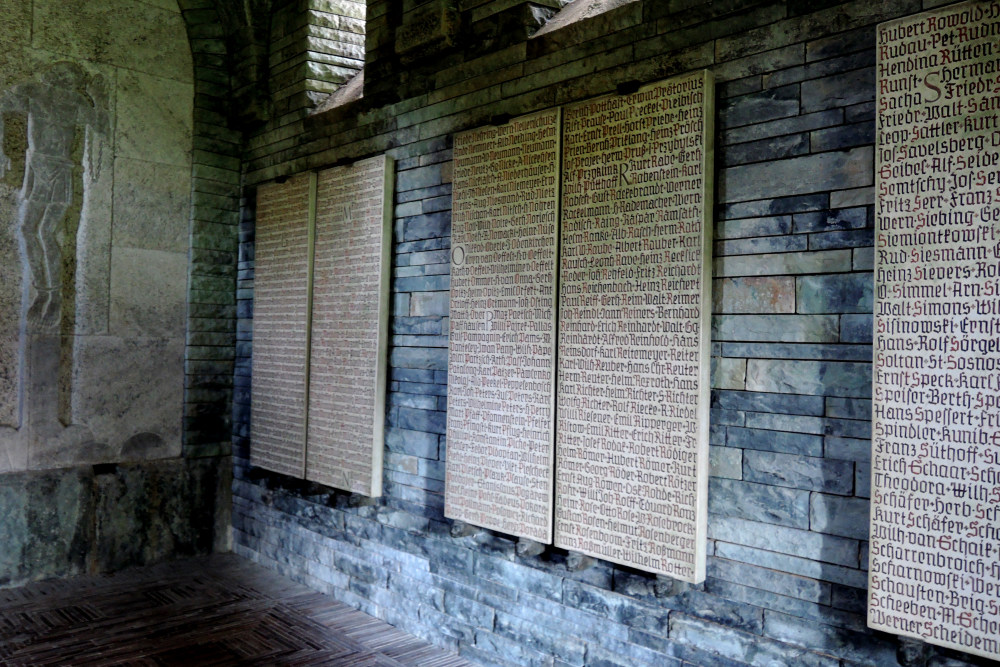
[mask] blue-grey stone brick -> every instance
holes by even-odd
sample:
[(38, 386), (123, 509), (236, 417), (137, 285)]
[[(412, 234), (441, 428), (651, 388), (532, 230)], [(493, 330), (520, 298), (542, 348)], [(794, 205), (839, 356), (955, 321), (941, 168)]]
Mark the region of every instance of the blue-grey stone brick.
[(796, 278), (796, 308), (798, 313), (871, 313), (873, 308), (873, 277), (871, 273), (849, 273), (845, 274), (802, 276)]
[(799, 133), (767, 138), (750, 142), (726, 145), (718, 152), (719, 166), (730, 166), (755, 162), (792, 157), (805, 154), (810, 152), (810, 135), (806, 133)]
[(813, 560), (852, 567), (856, 567), (858, 563), (858, 542), (852, 539), (840, 538), (802, 530), (727, 517), (716, 517), (709, 524), (709, 538), (721, 541), (774, 551)]
[(815, 193), (868, 186), (874, 182), (874, 172), (873, 147), (867, 146), (844, 151), (828, 152), (786, 159), (725, 168), (720, 170), (718, 176), (718, 191), (721, 202), (735, 202), (790, 195)]
[(850, 420), (828, 418), (825, 422), (825, 427), (824, 434), (830, 436), (871, 439), (871, 426), (870, 421)]
[(449, 614), (442, 613), (426, 605), (419, 605), (419, 619), (427, 626), (435, 628), (445, 635), (456, 639), (464, 643), (472, 643), (475, 639), (475, 628)]
[(431, 213), (451, 209), (452, 203), (452, 196), (439, 196), (425, 199), (422, 200), (422, 213)]
[(801, 88), (802, 112), (810, 112), (862, 103), (874, 99), (876, 87), (874, 66), (803, 82)]
[[(655, 665), (659, 667), (682, 667), (682, 662), (678, 659), (666, 656), (661, 651), (669, 644), (668, 640), (645, 633), (635, 631), (630, 637), (629, 645), (623, 645), (620, 650), (609, 650), (602, 647), (593, 647), (588, 650), (585, 665), (589, 667), (627, 667), (650, 666)], [(650, 649), (640, 657), (637, 649)]]
[(896, 642), (868, 631), (864, 632), (856, 632), (776, 612), (768, 611), (765, 616), (765, 635), (781, 641), (817, 649), (844, 659), (852, 663), (877, 667), (894, 667), (898, 665), (896, 646)]
[(511, 664), (521, 667), (551, 667), (552, 661), (552, 656), (543, 650), (537, 650), (519, 641), (484, 630), (477, 630), (475, 634), (475, 648), (487, 657), (495, 656), (512, 660)]
[(386, 446), (388, 451), (431, 459), (436, 459), (438, 455), (438, 439), (435, 434), (397, 428), (387, 428), (386, 433)]
[(830, 584), (814, 579), (717, 557), (709, 557), (707, 567), (707, 576), (790, 597), (820, 604), (829, 605), (831, 598)]
[(420, 603), (443, 612), (446, 608), (444, 591), (421, 583), (403, 574), (397, 573), (391, 573), (388, 579), (388, 590), (400, 597)]
[(444, 237), (438, 237), (406, 242), (396, 244), (396, 253), (401, 254), (421, 252), (446, 248), (450, 248), (450, 238)]
[(435, 384), (411, 382), (399, 382), (397, 390), (402, 393), (421, 394), (431, 396), (442, 397), (446, 396), (447, 392), (446, 386), (434, 383)]
[(415, 241), (440, 237), (449, 236), (451, 232), (451, 215), (450, 210), (436, 213), (421, 215), (397, 220), (395, 224), (395, 237), (397, 242), (406, 241)]
[(670, 623), (670, 636), (673, 641), (692, 645), (704, 651), (749, 664), (780, 665), (796, 665), (796, 667), (840, 667), (840, 661), (826, 656), (818, 655), (797, 647), (774, 641), (767, 641), (758, 636), (704, 621), (694, 617), (679, 614), (672, 616)]
[(393, 348), (390, 354), (390, 366), (395, 367), (401, 367), (414, 369), (447, 369), (447, 348), (419, 348), (407, 347), (405, 348)]
[(864, 228), (867, 224), (867, 210), (864, 206), (851, 208), (800, 213), (793, 215), (795, 233), (837, 231)]
[(397, 412), (396, 420), (389, 419), (391, 424), (401, 429), (441, 434), (445, 432), (446, 422), (445, 412), (400, 407)]
[(875, 123), (866, 121), (842, 126), (817, 130), (810, 133), (810, 148), (814, 152), (837, 150), (875, 143)]
[(415, 383), (434, 383), (434, 371), (427, 369), (418, 369), (394, 367), (390, 369), (390, 378), (397, 381)]
[(809, 235), (809, 249), (814, 251), (849, 248), (868, 247), (874, 245), (874, 229), (858, 229), (854, 230), (823, 232)]
[(744, 426), (746, 421), (746, 414), (741, 411), (717, 409), (712, 408), (710, 412), (710, 419), (712, 424), (723, 426)]
[(718, 114), (718, 123), (720, 128), (731, 128), (797, 115), (799, 111), (799, 86), (796, 84), (762, 91), (725, 100), (720, 106)]
[(790, 233), (792, 225), (792, 215), (779, 215), (718, 221), (715, 227), (715, 236), (719, 239), (747, 238), (774, 235), (782, 235)]
[[(439, 163), (437, 164), (398, 172), (396, 183), (396, 192), (403, 193), (411, 190), (426, 189), (441, 185), (444, 181), (445, 169), (445, 163)], [(426, 197), (421, 195), (420, 200)]]
[(454, 595), (446, 595), (444, 599), (444, 605), (443, 610), (449, 615), (468, 625), (492, 630), (495, 614), (494, 609), (462, 596)]
[(871, 344), (873, 341), (873, 316), (870, 314), (845, 314), (840, 319), (840, 341), (846, 343), (864, 343)]
[[(521, 645), (536, 651), (559, 658), (571, 665), (583, 665), (586, 647), (572, 637), (560, 636), (555, 636), (540, 629), (537, 622), (527, 620), (499, 611), (496, 615), (494, 633), (508, 638)], [(479, 634), (477, 631), (477, 643)]]
[(840, 319), (834, 315), (757, 315), (723, 314), (712, 317), (712, 339), (718, 341), (735, 341), (809, 343), (825, 343), (836, 342)]
[(747, 366), (747, 389), (752, 391), (864, 398), (871, 397), (871, 363), (788, 360), (749, 359)]
[(727, 357), (741, 358), (796, 359), (842, 361), (870, 361), (872, 357), (871, 347), (867, 345), (823, 344), (768, 343), (727, 343), (722, 344), (722, 354)]
[(396, 192), (396, 204), (412, 201), (419, 201), (440, 196), (449, 196), (452, 191), (452, 186), (450, 182), (444, 184), (404, 191), (397, 187)]
[(866, 614), (867, 610), (867, 580), (862, 580), (859, 585), (834, 585), (832, 588), (832, 606), (836, 608), (854, 613), (860, 615)]
[(780, 252), (795, 252), (807, 250), (807, 238), (799, 236), (764, 236), (766, 237), (745, 238), (716, 242), (714, 248), (716, 256), (771, 253)]
[(449, 290), (450, 285), (450, 275), (432, 275), (430, 276), (421, 276), (406, 278), (398, 278), (393, 281), (393, 289), (398, 292), (432, 292)]
[(825, 434), (825, 423), (822, 418), (809, 416), (766, 413), (748, 413), (746, 424), (748, 428), (811, 434)]
[(825, 210), (829, 207), (829, 195), (825, 194), (802, 195), (762, 199), (728, 204), (724, 204), (719, 207), (720, 217), (724, 220), (788, 215), (794, 213)]
[(728, 447), (769, 452), (777, 452), (818, 456), (822, 455), (823, 440), (821, 436), (816, 435), (734, 427), (728, 427), (726, 441)]
[(811, 531), (862, 540), (867, 540), (869, 532), (869, 510), (870, 504), (867, 499), (835, 496), (821, 493), (813, 493), (810, 507)]
[(497, 559), (492, 557), (476, 554), (474, 560), (474, 573), (480, 577), (507, 585), (520, 590), (531, 590), (534, 594), (558, 601), (562, 600), (562, 580), (551, 576), (546, 572), (527, 567), (517, 563)]
[[(871, 462), (871, 457), (872, 443), (870, 439), (859, 439), (836, 437), (824, 437), (824, 456), (827, 458), (849, 460), (857, 462)], [(868, 466), (858, 466), (859, 468)]]
[(388, 401), (389, 405), (415, 408), (425, 410), (435, 410), (437, 406), (437, 397), (407, 393), (393, 392), (389, 394)]
[(824, 401), (822, 397), (812, 396), (799, 396), (787, 394), (774, 394), (757, 392), (735, 391), (717, 391), (712, 392), (711, 406), (717, 408), (748, 411), (811, 415), (822, 416), (824, 412)]
[(845, 495), (851, 493), (853, 486), (853, 462), (782, 453), (755, 451), (749, 450), (744, 452), (743, 462), (744, 468), (744, 480), (787, 487)]
[(856, 123), (864, 121), (873, 121), (876, 117), (876, 108), (874, 102), (867, 102), (850, 106), (844, 109), (845, 115), (845, 120), (849, 123)]
[(861, 498), (870, 498), (871, 494), (871, 469), (870, 465), (856, 465), (855, 470), (855, 483), (854, 496)]
[(799, 575), (822, 581), (851, 586), (867, 587), (867, 573), (859, 569), (819, 562), (814, 560), (741, 545), (719, 542), (715, 555), (721, 558), (758, 566), (776, 571)]
[(777, 120), (762, 122), (731, 129), (723, 133), (723, 142), (730, 144), (746, 142), (755, 142), (767, 138), (804, 132), (841, 124), (845, 113), (839, 109), (811, 113)]
[(805, 529), (809, 527), (809, 492), (735, 480), (712, 478), (709, 482), (709, 511), (714, 514), (737, 517), (767, 523), (772, 523)]

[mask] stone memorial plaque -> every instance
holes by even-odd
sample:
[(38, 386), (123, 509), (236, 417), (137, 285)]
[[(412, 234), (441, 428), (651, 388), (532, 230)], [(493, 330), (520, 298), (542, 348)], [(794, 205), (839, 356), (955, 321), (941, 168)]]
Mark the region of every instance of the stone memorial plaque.
[(603, 97), (564, 110), (562, 224), (560, 259), (556, 507), (556, 546), (690, 582), (704, 580), (707, 503), (711, 283), (712, 157), (714, 84), (709, 72), (698, 72), (648, 86), (631, 95)]
[(305, 454), (309, 316), (312, 243), (312, 207), (316, 185), (316, 174), (301, 174), (279, 184), (265, 184), (258, 189), (255, 260), (251, 421), (252, 436), (251, 463), (279, 473), (300, 477), (305, 475)]
[(964, 3), (879, 25), (877, 51), (876, 233), (872, 483), (868, 623), (874, 628), (987, 657), (1000, 658), (1000, 119), (1000, 7), (995, 3)]
[(381, 156), (319, 172), (317, 189), (308, 418), (307, 479), (368, 496), (381, 495), (385, 392), (387, 357), (393, 163), (390, 157)]
[(552, 510), (555, 312), (559, 137), (559, 110), (554, 110), (515, 119), (500, 127), (483, 127), (455, 136), (454, 162), (447, 439), (448, 444), (445, 516), (544, 543), (551, 543)]

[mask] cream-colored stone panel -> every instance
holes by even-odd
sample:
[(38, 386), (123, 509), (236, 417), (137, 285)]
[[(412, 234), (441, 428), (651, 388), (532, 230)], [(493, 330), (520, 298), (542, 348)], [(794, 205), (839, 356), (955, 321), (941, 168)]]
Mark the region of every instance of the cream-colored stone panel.
[(868, 626), (993, 659), (1000, 658), (1000, 426), (1000, 112), (996, 73), (1000, 71), (1000, 10), (994, 2), (965, 2), (879, 25), (877, 32), (876, 207), (873, 399), (873, 440), (868, 602)]
[(380, 156), (320, 172), (317, 185), (311, 331), (306, 479), (369, 496), (381, 496), (388, 338), (393, 166), (392, 159)]
[(707, 508), (710, 345), (714, 82), (706, 70), (646, 86), (631, 95), (603, 97), (565, 108), (564, 119), (559, 314), (559, 347), (555, 545), (569, 550), (695, 583), (705, 578)]

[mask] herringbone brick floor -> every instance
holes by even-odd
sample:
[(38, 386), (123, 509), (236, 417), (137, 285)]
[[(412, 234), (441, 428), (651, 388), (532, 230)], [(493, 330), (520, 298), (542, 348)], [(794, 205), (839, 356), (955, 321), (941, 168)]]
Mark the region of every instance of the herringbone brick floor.
[(0, 665), (32, 666), (41, 665), (131, 666), (330, 665), (346, 667), (465, 667), (469, 663), (319, 593), (292, 582), (234, 555), (220, 555), (132, 570), (111, 575), (35, 583), (20, 588), (0, 589)]

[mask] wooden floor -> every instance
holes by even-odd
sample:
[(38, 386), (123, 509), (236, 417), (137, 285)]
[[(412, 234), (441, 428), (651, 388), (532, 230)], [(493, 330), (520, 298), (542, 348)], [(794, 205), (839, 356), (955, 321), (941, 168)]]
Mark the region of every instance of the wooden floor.
[(0, 665), (185, 665), (332, 665), (350, 667), (465, 667), (466, 661), (433, 647), (382, 622), (230, 554), (173, 563), (106, 576), (37, 583), (20, 588), (0, 589)]

